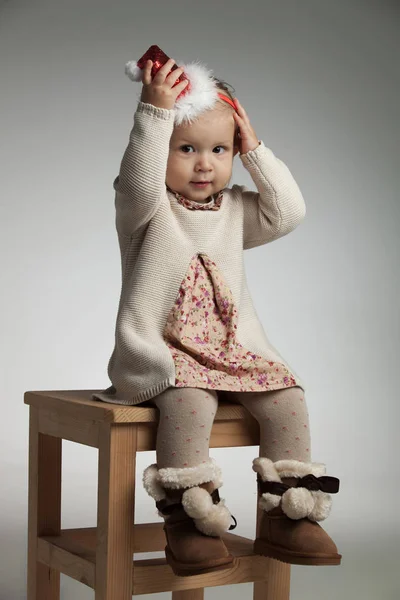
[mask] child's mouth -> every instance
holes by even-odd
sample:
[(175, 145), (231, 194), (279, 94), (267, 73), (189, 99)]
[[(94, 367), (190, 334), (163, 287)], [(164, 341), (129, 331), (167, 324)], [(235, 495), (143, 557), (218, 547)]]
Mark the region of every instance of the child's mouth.
[(209, 181), (205, 182), (189, 182), (196, 187), (201, 188), (203, 188), (210, 184), (212, 182), (208, 182)]

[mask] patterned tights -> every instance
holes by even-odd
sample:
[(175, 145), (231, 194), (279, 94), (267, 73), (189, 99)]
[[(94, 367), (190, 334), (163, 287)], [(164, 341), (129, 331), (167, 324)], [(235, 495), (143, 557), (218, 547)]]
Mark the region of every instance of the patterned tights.
[[(218, 404), (218, 391), (198, 388), (176, 388), (172, 387), (152, 399), (152, 403), (156, 405), (160, 411), (156, 450), (158, 468), (171, 467), (178, 468), (195, 466), (209, 459), (209, 439)], [(309, 419), (304, 393), (299, 387), (291, 387), (275, 391), (261, 392), (224, 392), (224, 398), (232, 402), (240, 403), (250, 412), (260, 425), (260, 456), (266, 457), (274, 461), (288, 459), (311, 462)]]

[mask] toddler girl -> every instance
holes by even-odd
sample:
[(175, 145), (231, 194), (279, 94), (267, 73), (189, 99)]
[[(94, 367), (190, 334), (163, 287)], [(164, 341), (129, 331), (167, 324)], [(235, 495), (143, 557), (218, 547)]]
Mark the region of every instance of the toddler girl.
[[(221, 470), (209, 454), (209, 438), (220, 398), (243, 404), (260, 424), (260, 450), (251, 467), (257, 474), (259, 501), (263, 511), (260, 533), (254, 544), (254, 552), (289, 563), (315, 565), (339, 564), (341, 558), (333, 541), (317, 522), (327, 517), (331, 502), (330, 494), (338, 491), (338, 479), (325, 476), (325, 466), (311, 461), (309, 422), (303, 383), (267, 339), (250, 298), (244, 269), (243, 250), (266, 244), (292, 231), (304, 217), (305, 209), (301, 193), (287, 166), (258, 138), (243, 107), (226, 86), (207, 72), (201, 73), (216, 92), (214, 102), (191, 119), (178, 99), (194, 93), (199, 64), (177, 68), (171, 58), (153, 75), (151, 59), (145, 63), (142, 75), (142, 93), (118, 177), (114, 181), (117, 229), (122, 259), (122, 289), (116, 325), (116, 339), (108, 370), (112, 386), (94, 397), (109, 402), (136, 405), (148, 400), (160, 410), (156, 452), (157, 463), (146, 468), (142, 483), (165, 519), (166, 559), (177, 575), (192, 575), (232, 567), (233, 559), (220, 536), (232, 526), (232, 518), (217, 490), (222, 486)], [(233, 159), (237, 153), (255, 183), (258, 193), (237, 185), (227, 187), (231, 178)]]

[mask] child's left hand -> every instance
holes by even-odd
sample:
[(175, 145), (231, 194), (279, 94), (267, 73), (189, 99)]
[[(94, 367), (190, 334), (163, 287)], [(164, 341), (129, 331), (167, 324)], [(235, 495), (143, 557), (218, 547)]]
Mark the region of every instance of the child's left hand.
[(238, 113), (234, 112), (233, 115), (234, 119), (239, 128), (240, 133), (240, 137), (238, 138), (239, 146), (239, 150), (240, 154), (244, 154), (249, 151), (254, 150), (259, 146), (259, 141), (257, 136), (244, 109), (237, 98), (235, 98), (234, 102), (237, 108)]

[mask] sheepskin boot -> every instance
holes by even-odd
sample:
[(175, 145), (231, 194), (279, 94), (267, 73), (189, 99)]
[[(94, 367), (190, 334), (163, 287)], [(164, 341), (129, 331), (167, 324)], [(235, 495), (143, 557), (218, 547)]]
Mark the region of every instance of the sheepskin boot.
[[(176, 575), (187, 576), (217, 571), (232, 567), (235, 559), (229, 552), (220, 536), (225, 532), (236, 527), (236, 519), (231, 515), (224, 502), (219, 496), (218, 490), (222, 485), (221, 471), (212, 458), (206, 462), (194, 467), (180, 468), (164, 468), (158, 469), (156, 463), (147, 467), (143, 474), (143, 485), (149, 495), (155, 500), (159, 515), (165, 519), (164, 527), (167, 543), (165, 550), (167, 561)], [(235, 523), (231, 525), (233, 519)]]
[(259, 505), (263, 510), (259, 534), (254, 544), (254, 553), (274, 558), (285, 563), (304, 565), (338, 565), (341, 561), (341, 557), (334, 542), (317, 522), (325, 519), (329, 514), (332, 501), (330, 493), (337, 493), (339, 489), (339, 478), (325, 476), (325, 465), (318, 463), (308, 463), (292, 460), (281, 460), (274, 463), (266, 458), (256, 458), (253, 462), (253, 469), (257, 474)]

